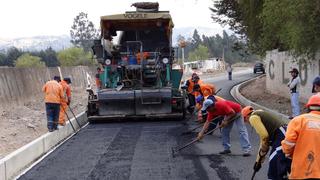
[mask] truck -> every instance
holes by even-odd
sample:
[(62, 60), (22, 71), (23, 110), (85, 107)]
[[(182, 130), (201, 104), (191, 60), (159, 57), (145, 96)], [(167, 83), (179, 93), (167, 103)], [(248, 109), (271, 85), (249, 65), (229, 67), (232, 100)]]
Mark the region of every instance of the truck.
[(101, 39), (95, 40), (92, 48), (93, 53), (99, 64), (99, 71), (96, 76), (99, 87), (97, 91), (89, 90), (87, 110), (87, 115), (90, 123), (100, 120), (116, 119), (138, 119), (142, 118), (153, 119), (183, 119), (185, 115), (185, 97), (184, 93), (180, 88), (180, 83), (183, 73), (182, 68), (174, 68), (175, 62), (175, 49), (172, 45), (172, 32), (174, 25), (169, 11), (159, 11), (159, 3), (145, 3), (133, 3), (137, 11), (128, 11), (123, 14), (119, 14), (102, 16), (100, 21), (101, 31)]

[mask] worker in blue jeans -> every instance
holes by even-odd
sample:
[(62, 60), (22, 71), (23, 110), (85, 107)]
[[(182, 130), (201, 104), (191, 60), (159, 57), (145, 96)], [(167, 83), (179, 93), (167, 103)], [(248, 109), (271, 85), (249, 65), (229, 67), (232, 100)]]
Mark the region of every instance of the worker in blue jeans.
[(42, 89), (45, 94), (45, 102), (47, 117), (47, 124), (49, 132), (51, 132), (58, 129), (57, 127), (59, 119), (60, 107), (61, 101), (63, 97), (63, 90), (62, 86), (58, 83), (60, 81), (60, 77), (55, 75), (54, 80), (53, 80), (46, 82)]
[(292, 77), (288, 84), (287, 84), (290, 90), (291, 95), (291, 99), (292, 115), (290, 118), (291, 119), (299, 115), (300, 115), (299, 95), (300, 79), (299, 75), (299, 71), (295, 68), (288, 72), (290, 72)]

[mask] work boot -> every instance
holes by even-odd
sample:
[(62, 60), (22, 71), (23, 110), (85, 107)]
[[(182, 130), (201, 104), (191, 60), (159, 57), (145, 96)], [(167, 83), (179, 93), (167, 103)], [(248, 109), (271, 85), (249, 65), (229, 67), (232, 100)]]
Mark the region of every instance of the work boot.
[(220, 152), (218, 153), (223, 155), (226, 154), (230, 154), (231, 152), (231, 150), (225, 150)]
[(243, 157), (246, 157), (251, 156), (250, 151), (251, 150), (246, 150), (245, 152), (244, 150)]

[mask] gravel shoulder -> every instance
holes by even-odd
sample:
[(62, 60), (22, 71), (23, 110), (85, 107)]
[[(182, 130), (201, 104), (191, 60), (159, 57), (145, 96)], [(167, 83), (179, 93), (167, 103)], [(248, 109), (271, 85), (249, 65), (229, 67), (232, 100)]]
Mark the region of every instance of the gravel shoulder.
[[(0, 159), (4, 157), (4, 156), (25, 145), (44, 134), (47, 132), (47, 123), (45, 109), (45, 105), (43, 99), (43, 94), (39, 94), (39, 96), (30, 98), (31, 99), (26, 101), (21, 105), (9, 105), (5, 108), (0, 110), (0, 125), (1, 129), (0, 134)], [(87, 93), (84, 89), (76, 88), (72, 90), (72, 100), (71, 107), (76, 114), (81, 112), (85, 110), (87, 99)], [(72, 115), (69, 111), (69, 117), (72, 117)]]
[[(270, 109), (276, 110), (280, 113), (290, 116), (291, 114), (291, 106), (290, 99), (274, 94), (270, 93), (266, 91), (266, 78), (265, 76), (257, 79), (246, 86), (240, 89), (240, 93), (250, 100), (256, 103), (264, 106)], [(305, 112), (304, 105), (305, 104), (301, 103), (300, 104), (301, 113)]]

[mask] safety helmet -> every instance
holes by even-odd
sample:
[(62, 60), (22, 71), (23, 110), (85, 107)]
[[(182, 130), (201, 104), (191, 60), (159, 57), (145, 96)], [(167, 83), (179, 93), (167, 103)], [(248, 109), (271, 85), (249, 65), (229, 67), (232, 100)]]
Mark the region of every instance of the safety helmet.
[(202, 103), (200, 102), (204, 100), (204, 99), (202, 95), (198, 95), (196, 98), (196, 103)]
[(251, 113), (252, 113), (254, 109), (253, 108), (252, 106), (247, 106), (243, 108), (241, 112), (242, 116), (245, 118)]
[(320, 86), (320, 76), (317, 76), (313, 81), (312, 93), (315, 93), (316, 92), (315, 87), (315, 85)]
[(320, 95), (312, 95), (309, 99), (307, 105), (306, 103), (306, 107), (312, 110), (313, 109), (318, 110), (320, 105)]

